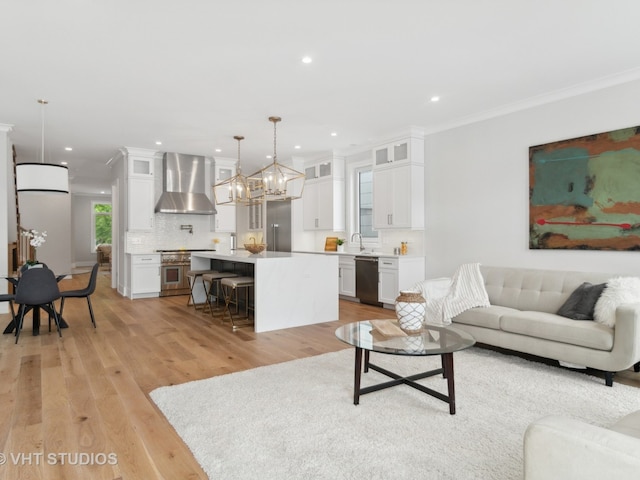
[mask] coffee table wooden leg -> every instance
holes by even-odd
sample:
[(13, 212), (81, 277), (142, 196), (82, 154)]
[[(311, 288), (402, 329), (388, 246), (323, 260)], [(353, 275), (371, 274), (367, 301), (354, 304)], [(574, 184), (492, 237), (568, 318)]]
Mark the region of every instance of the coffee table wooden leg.
[(362, 368), (362, 348), (355, 347), (355, 367), (354, 372), (355, 370), (354, 383), (354, 405), (358, 405), (359, 403), (360, 388)]
[(441, 355), (443, 364), (444, 374), (447, 380), (450, 411), (451, 415), (455, 414), (455, 395), (454, 376), (453, 357), (453, 353), (445, 353)]

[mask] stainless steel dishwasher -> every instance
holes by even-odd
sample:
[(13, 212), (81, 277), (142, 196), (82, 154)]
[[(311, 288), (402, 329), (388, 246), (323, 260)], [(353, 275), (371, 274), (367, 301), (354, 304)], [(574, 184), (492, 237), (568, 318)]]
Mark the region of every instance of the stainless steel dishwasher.
[(378, 300), (378, 258), (366, 256), (355, 256), (356, 276), (356, 296), (361, 303), (378, 306), (383, 306)]

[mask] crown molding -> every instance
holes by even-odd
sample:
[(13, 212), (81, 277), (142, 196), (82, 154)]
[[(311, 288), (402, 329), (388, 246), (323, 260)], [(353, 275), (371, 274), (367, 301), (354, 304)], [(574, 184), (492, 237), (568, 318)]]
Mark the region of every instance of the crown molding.
[(638, 67), (594, 80), (577, 84), (566, 88), (534, 96), (480, 113), (471, 115), (441, 124), (425, 131), (427, 135), (444, 131), (498, 117), (539, 106), (589, 93), (627, 83), (640, 80), (640, 67)]

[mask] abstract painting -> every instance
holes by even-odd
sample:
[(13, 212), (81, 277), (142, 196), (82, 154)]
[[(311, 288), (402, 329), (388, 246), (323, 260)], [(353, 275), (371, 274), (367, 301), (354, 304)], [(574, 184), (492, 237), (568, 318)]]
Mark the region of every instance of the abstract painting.
[(529, 147), (530, 217), (529, 249), (558, 249), (613, 250), (621, 251), (640, 250), (640, 126), (633, 127), (535, 146)]

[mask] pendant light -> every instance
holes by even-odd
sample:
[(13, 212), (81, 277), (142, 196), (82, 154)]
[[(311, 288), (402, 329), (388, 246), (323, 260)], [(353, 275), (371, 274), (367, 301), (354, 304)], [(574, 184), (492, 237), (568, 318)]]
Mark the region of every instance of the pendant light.
[(18, 192), (47, 193), (60, 193), (69, 194), (68, 169), (65, 165), (48, 164), (44, 162), (45, 150), (44, 108), (49, 102), (41, 99), (37, 102), (41, 104), (41, 163), (21, 163), (16, 165), (16, 188)]
[(273, 116), (268, 119), (274, 124), (274, 144), (273, 163), (256, 172), (248, 177), (248, 181), (251, 188), (252, 200), (258, 201), (288, 200), (301, 199), (304, 186), (305, 174), (294, 169), (280, 164), (277, 159), (276, 145), (277, 141), (276, 130), (277, 123), (281, 121), (280, 117)]
[(236, 170), (236, 175), (230, 178), (217, 183), (213, 186), (215, 201), (216, 205), (251, 203), (251, 194), (246, 177), (242, 173), (240, 161), (240, 143), (245, 137), (237, 135), (233, 137), (238, 143), (238, 158)]

